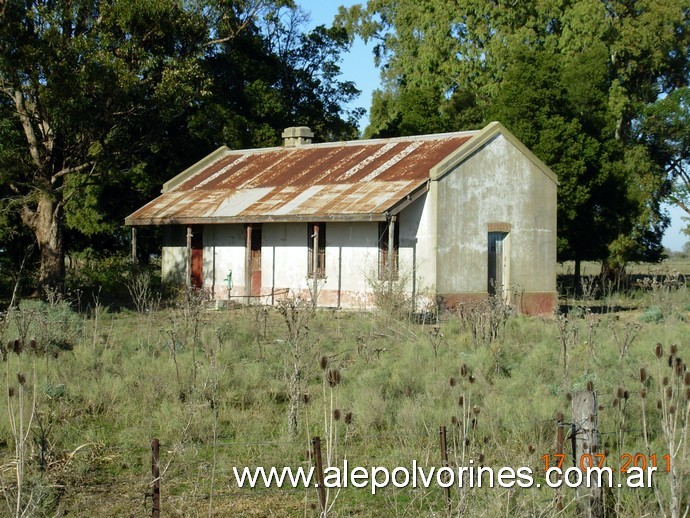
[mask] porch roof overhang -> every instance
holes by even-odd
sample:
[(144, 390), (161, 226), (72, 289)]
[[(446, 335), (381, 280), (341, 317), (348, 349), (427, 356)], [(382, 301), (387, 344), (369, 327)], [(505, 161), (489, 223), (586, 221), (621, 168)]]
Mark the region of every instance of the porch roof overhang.
[(316, 210), (304, 213), (288, 214), (263, 214), (262, 213), (208, 216), (180, 215), (168, 217), (128, 217), (124, 223), (131, 226), (182, 225), (215, 224), (252, 223), (279, 223), (321, 221), (348, 222), (386, 221), (392, 215), (396, 214), (428, 191), (429, 181), (426, 181), (409, 192), (403, 193), (396, 191), (396, 197), (389, 200), (385, 203), (378, 206), (376, 211), (366, 212), (332, 212), (328, 210)]

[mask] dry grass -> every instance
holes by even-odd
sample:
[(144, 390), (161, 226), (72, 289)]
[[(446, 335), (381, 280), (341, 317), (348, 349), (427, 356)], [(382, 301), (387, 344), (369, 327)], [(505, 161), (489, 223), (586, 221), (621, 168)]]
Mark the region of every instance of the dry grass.
[[(593, 383), (603, 406), (598, 419), (612, 465), (626, 452), (646, 451), (637, 376), (641, 365), (652, 365), (654, 343), (678, 344), (680, 357), (690, 357), (687, 329), (690, 299), (685, 286), (664, 294), (636, 293), (623, 301), (631, 310), (597, 314), (586, 309), (602, 301), (575, 300), (568, 324), (575, 330), (567, 345), (567, 370), (563, 369), (561, 337), (556, 319), (510, 316), (498, 336), (488, 342), (476, 342), (467, 323), (449, 314), (437, 327), (368, 314), (319, 312), (308, 322), (301, 362), (300, 391), (310, 396), (299, 406), (297, 439), (290, 438), (286, 417), (290, 400), (289, 379), (295, 363), (282, 315), (271, 309), (257, 326), (255, 309), (199, 310), (188, 300), (173, 308), (146, 313), (100, 311), (97, 318), (77, 314), (82, 323), (72, 350), (58, 350), (56, 355), (35, 353), (37, 408), (45, 428), (47, 469), (40, 472), (40, 445), (32, 439), (27, 457), (27, 488), (43, 499), (34, 516), (139, 516), (149, 514), (150, 439), (161, 439), (163, 514), (171, 516), (209, 515), (210, 502), (214, 516), (317, 516), (315, 490), (246, 490), (234, 486), (232, 466), (309, 466), (308, 439), (316, 435), (333, 437), (336, 462), (347, 456), (350, 465), (410, 466), (413, 458), (425, 466), (439, 466), (438, 426), (448, 426), (451, 460), (465, 464), (470, 458), (494, 466), (530, 466), (543, 476), (541, 455), (554, 452), (555, 413), (570, 411), (566, 395)], [(332, 511), (338, 516), (443, 515), (445, 506), (441, 490), (399, 489), (390, 487), (373, 497), (367, 490), (349, 488), (339, 493)], [(452, 492), (455, 511), (461, 505), (467, 514), (534, 516), (553, 512), (554, 492), (549, 489), (508, 491), (482, 489)], [(625, 516), (656, 515), (660, 511), (653, 491), (625, 490), (619, 500)], [(650, 451), (662, 457), (669, 441), (662, 436), (660, 415), (645, 407)], [(631, 392), (625, 415), (625, 442), (621, 449), (614, 439), (620, 432), (621, 413), (611, 405), (619, 386)], [(12, 461), (14, 448), (12, 435), (5, 419), (0, 419), (0, 453), (3, 465)], [(671, 312), (659, 321), (640, 322), (640, 316), (663, 294)], [(330, 391), (327, 372), (337, 368), (342, 377), (336, 391)], [(640, 326), (635, 338), (620, 348), (630, 322)], [(329, 419), (335, 409), (352, 413), (352, 421)], [(660, 474), (658, 495), (665, 503), (669, 492)], [(13, 323), (1, 337), (4, 344), (19, 332)], [(42, 330), (39, 323), (28, 323), (27, 336)], [(690, 476), (685, 476), (682, 495), (690, 495)], [(430, 346), (429, 329), (443, 338)], [(0, 415), (7, 415), (7, 400), (2, 398)], [(321, 356), (327, 356), (328, 370), (321, 370)], [(11, 485), (11, 473), (5, 472), (2, 478)], [(678, 466), (687, 475), (690, 465)], [(565, 491), (566, 503), (574, 496)]]

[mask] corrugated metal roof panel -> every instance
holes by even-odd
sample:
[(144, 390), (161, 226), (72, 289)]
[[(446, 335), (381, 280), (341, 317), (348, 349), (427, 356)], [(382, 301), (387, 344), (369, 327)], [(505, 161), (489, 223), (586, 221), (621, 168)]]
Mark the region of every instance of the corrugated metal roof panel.
[(219, 158), (187, 171), (169, 183), (173, 187), (128, 217), (126, 223), (132, 225), (150, 224), (249, 221), (309, 219), (368, 219), (383, 214), (428, 181), (430, 169), (469, 140), (476, 132), (428, 136), (299, 146), (288, 148), (230, 151), (219, 153)]
[(209, 191), (208, 193), (212, 198), (219, 194), (221, 195), (221, 201), (211, 212), (208, 216), (216, 218), (225, 217), (232, 217), (252, 206), (271, 192), (270, 188), (262, 188), (258, 189), (254, 189), (235, 191), (222, 198), (222, 191)]

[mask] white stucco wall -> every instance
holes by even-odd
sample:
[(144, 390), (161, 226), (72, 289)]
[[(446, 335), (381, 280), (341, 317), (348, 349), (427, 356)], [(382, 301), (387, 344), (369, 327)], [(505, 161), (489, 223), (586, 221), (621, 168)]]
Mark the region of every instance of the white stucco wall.
[(186, 231), (184, 226), (164, 226), (163, 231), (162, 266), (162, 278), (163, 282), (181, 284), (185, 284), (187, 265), (186, 238)]
[(432, 208), (431, 195), (427, 192), (404, 209), (399, 215), (400, 232), (399, 236), (400, 242), (400, 270), (402, 274), (414, 274), (414, 289), (415, 293), (431, 291), (435, 290), (436, 274), (435, 242), (436, 222)]
[(203, 273), (204, 287), (210, 292), (223, 298), (227, 298), (228, 275), (231, 274), (232, 288), (232, 296), (244, 295), (244, 290), (246, 266), (246, 255), (245, 248), (246, 234), (245, 227), (239, 223), (234, 225), (205, 225), (203, 231), (203, 256), (204, 268)]
[[(340, 306), (361, 309), (370, 308), (373, 301), (372, 279), (376, 283), (378, 274), (378, 243), (379, 221), (366, 222), (326, 222), (326, 277), (320, 283), (319, 304), (327, 306)], [(308, 265), (308, 235), (307, 222), (295, 223), (263, 223), (262, 228), (261, 269), (261, 302), (267, 303), (287, 293), (307, 293), (312, 283), (307, 277)], [(227, 275), (232, 272), (232, 297), (242, 298), (247, 296), (246, 280), (246, 226), (241, 224), (204, 225), (203, 232), (203, 271), (204, 287), (218, 299), (227, 299)], [(400, 268), (406, 279), (406, 287), (409, 292), (432, 289), (435, 278), (433, 244), (435, 222), (427, 204), (427, 196), (423, 195), (403, 210), (399, 216), (400, 252)], [(163, 275), (167, 281), (184, 283), (187, 263), (185, 227), (171, 225), (164, 230)]]
[[(378, 222), (326, 222), (326, 277), (319, 281), (319, 304), (330, 306), (343, 305), (353, 307), (368, 307), (371, 289), (367, 280), (369, 276), (376, 274), (378, 262)], [(304, 223), (275, 223), (263, 225), (262, 254), (262, 278), (263, 292), (270, 294), (272, 290), (281, 294), (288, 290), (293, 293), (304, 293), (308, 291), (313, 281), (307, 277), (308, 267), (308, 224)]]
[(488, 273), (488, 227), (490, 223), (503, 222), (510, 224), (507, 246), (509, 276), (508, 283), (527, 292), (556, 292), (556, 184), (548, 177), (512, 143), (499, 134), (450, 172), (438, 181), (438, 250), (437, 285), (439, 293), (486, 293)]

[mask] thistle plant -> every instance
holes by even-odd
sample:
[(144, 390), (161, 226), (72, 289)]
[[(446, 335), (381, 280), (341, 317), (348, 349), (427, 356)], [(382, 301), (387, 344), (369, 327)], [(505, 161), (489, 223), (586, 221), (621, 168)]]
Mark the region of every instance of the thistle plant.
[[(323, 404), (326, 468), (333, 466), (338, 462), (338, 423), (342, 421), (347, 428), (345, 435), (343, 448), (347, 441), (349, 428), (352, 423), (353, 415), (351, 411), (343, 412), (338, 405), (338, 388), (342, 380), (339, 368), (329, 368), (329, 358), (323, 354), (320, 359), (320, 365), (322, 372), (322, 388)], [(326, 488), (325, 508), (321, 514), (323, 518), (332, 510), (340, 492), (339, 487), (333, 495), (330, 488)], [(344, 451), (343, 458), (347, 458)]]
[[(654, 488), (656, 498), (662, 515), (677, 518), (688, 515), (690, 511), (690, 503), (686, 503), (683, 509), (684, 482), (690, 471), (688, 445), (690, 426), (690, 373), (679, 354), (677, 344), (671, 344), (668, 357), (665, 355), (663, 345), (658, 342), (654, 347), (657, 400), (656, 405), (661, 427), (660, 441), (663, 445), (665, 454), (659, 456), (659, 471), (668, 471), (662, 479), (667, 481), (668, 497), (667, 502), (656, 484)], [(653, 453), (649, 431), (648, 415), (645, 406), (649, 386), (652, 380), (648, 376), (646, 366), (639, 369), (640, 393), (642, 397), (643, 437), (648, 456)]]
[(28, 458), (28, 448), (33, 420), (36, 414), (35, 364), (32, 369), (33, 374), (31, 380), (27, 378), (22, 360), (26, 353), (23, 341), (19, 339), (15, 339), (8, 344), (8, 350), (12, 351), (6, 362), (7, 415), (14, 446), (14, 459), (2, 469), (11, 469), (15, 476), (15, 487), (5, 487), (4, 482), (0, 476), (3, 492), (10, 516), (20, 517), (30, 516), (35, 505), (34, 495), (30, 492), (26, 495), (26, 466)]
[(286, 325), (286, 342), (289, 348), (291, 365), (288, 369), (288, 390), (289, 398), (288, 421), (288, 434), (293, 439), (297, 437), (299, 408), (302, 395), (303, 356), (308, 345), (307, 339), (309, 330), (308, 325), (316, 313), (313, 305), (299, 298), (287, 298), (282, 300), (277, 304), (277, 308)]
[[(630, 395), (629, 391), (620, 386), (616, 389), (612, 402), (612, 406), (615, 413), (615, 422), (616, 444), (618, 452), (625, 452), (625, 442), (626, 422), (627, 414), (626, 410)], [(616, 473), (618, 486), (617, 490), (616, 507), (617, 512), (620, 512), (622, 504), (622, 499), (620, 479), (621, 475), (619, 469)]]
[[(477, 379), (464, 362), (460, 368), (460, 378), (452, 377), (448, 380), (451, 387), (461, 393), (457, 396), (457, 405), (458, 415), (453, 415), (450, 421), (453, 425), (452, 442), (454, 455), (453, 460), (456, 466), (467, 466), (471, 460), (481, 465), (485, 462), (484, 453), (480, 451), (482, 445), (478, 438), (477, 432), (481, 407), (473, 402), (474, 385)], [(460, 490), (458, 509), (461, 515), (466, 498), (470, 495), (467, 490), (468, 484), (463, 481)]]

